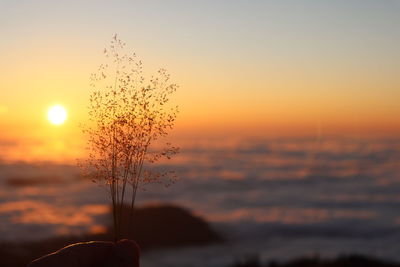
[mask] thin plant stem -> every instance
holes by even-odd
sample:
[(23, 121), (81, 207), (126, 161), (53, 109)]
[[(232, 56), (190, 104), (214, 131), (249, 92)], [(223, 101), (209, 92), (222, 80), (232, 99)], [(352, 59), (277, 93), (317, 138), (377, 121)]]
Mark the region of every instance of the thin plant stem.
[[(89, 159), (82, 165), (86, 168), (88, 175), (97, 182), (102, 182), (108, 186), (111, 197), (114, 234), (114, 242), (123, 237), (124, 215), (123, 217), (125, 199), (130, 197), (130, 225), (132, 225), (133, 212), (138, 188), (149, 182), (160, 182), (161, 178), (166, 178), (164, 182), (167, 186), (175, 177), (169, 178), (169, 172), (156, 172), (151, 169), (151, 165), (162, 158), (168, 158), (178, 153), (178, 149), (167, 144), (165, 148), (155, 149), (150, 146), (167, 135), (169, 130), (173, 127), (179, 108), (169, 105), (169, 96), (175, 92), (178, 86), (169, 82), (169, 75), (164, 69), (160, 69), (157, 74), (149, 79), (143, 78), (142, 62), (135, 57), (123, 52), (125, 44), (115, 35), (112, 40), (109, 49), (105, 49), (104, 53), (107, 59), (107, 63), (100, 65), (97, 73), (91, 75), (91, 86), (95, 89), (90, 96), (89, 112), (90, 122), (83, 129), (88, 136)], [(132, 192), (126, 188), (128, 184), (132, 186)]]

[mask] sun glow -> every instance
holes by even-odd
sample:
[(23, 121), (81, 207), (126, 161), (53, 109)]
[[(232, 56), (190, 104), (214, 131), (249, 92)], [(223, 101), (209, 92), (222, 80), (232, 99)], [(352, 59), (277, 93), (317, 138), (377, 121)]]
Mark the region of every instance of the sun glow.
[(48, 119), (52, 124), (56, 125), (60, 125), (64, 123), (67, 117), (67, 112), (65, 108), (63, 106), (59, 105), (53, 105), (55, 106), (51, 106), (48, 110)]

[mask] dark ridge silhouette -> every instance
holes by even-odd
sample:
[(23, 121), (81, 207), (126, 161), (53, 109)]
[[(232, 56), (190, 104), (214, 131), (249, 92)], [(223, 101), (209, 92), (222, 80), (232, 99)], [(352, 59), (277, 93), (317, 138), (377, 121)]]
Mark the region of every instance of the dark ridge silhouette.
[(134, 240), (136, 240), (142, 249), (162, 247), (173, 247), (193, 245), (206, 245), (211, 243), (222, 242), (223, 238), (212, 229), (205, 221), (198, 217), (194, 216), (187, 210), (179, 207), (167, 205), (135, 209), (132, 220), (134, 221), (130, 227), (130, 211), (129, 207), (125, 206), (122, 212), (123, 216), (122, 229), (122, 237)]
[[(149, 207), (135, 209), (133, 220), (133, 225), (129, 228), (130, 216), (130, 212), (128, 207), (124, 207), (123, 216), (124, 220), (122, 224), (125, 234), (120, 237), (135, 240), (144, 251), (156, 248), (192, 246), (205, 245), (217, 242), (222, 242), (223, 238), (216, 232), (202, 219), (194, 216), (187, 210), (179, 207), (168, 205)], [(0, 243), (0, 267), (25, 267), (29, 262), (42, 256), (53, 252), (68, 245), (76, 243), (96, 240), (107, 241), (113, 241), (113, 234), (110, 226), (108, 233), (102, 234), (88, 234), (80, 236), (66, 236), (31, 242), (6, 242)]]
[[(222, 242), (225, 240), (217, 233), (202, 219), (192, 215), (188, 210), (179, 207), (168, 205), (164, 205), (135, 209), (133, 220), (135, 222), (129, 227), (130, 216), (128, 207), (123, 207), (123, 238), (135, 239), (143, 251), (159, 248), (205, 245), (217, 242)], [(0, 243), (0, 267), (26, 267), (29, 262), (42, 256), (53, 252), (68, 245), (80, 242), (95, 240), (113, 241), (113, 234), (110, 227), (109, 233), (101, 234), (90, 234), (79, 236), (68, 236), (60, 237), (33, 242), (21, 242), (19, 243), (7, 242)], [(337, 259), (322, 259), (319, 257), (307, 257), (296, 259), (286, 262), (270, 261), (266, 263), (262, 263), (256, 254), (234, 261), (231, 265), (222, 267), (400, 267), (400, 264), (371, 257), (359, 255), (350, 255), (338, 257)]]
[(286, 263), (279, 263), (275, 261), (271, 261), (264, 264), (260, 261), (258, 256), (256, 255), (246, 257), (233, 263), (230, 267), (399, 267), (400, 264), (388, 261), (381, 260), (371, 257), (354, 254), (355, 255), (351, 255), (341, 256), (336, 259), (332, 259), (328, 260), (317, 257), (306, 257), (293, 260)]

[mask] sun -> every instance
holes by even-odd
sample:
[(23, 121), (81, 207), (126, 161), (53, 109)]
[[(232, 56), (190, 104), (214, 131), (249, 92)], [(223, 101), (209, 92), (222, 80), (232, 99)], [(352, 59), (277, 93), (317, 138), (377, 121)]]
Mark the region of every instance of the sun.
[(65, 108), (63, 106), (59, 105), (54, 105), (49, 108), (48, 111), (47, 116), (48, 114), (48, 119), (50, 122), (51, 123), (55, 125), (60, 125), (64, 123), (67, 118), (67, 112)]

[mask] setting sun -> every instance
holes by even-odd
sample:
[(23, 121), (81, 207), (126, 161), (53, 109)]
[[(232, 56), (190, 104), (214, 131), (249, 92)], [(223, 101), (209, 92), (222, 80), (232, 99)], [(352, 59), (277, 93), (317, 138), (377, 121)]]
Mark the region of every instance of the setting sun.
[(0, 0), (0, 202), (0, 267), (76, 267), (105, 266), (156, 267), (162, 266), (243, 267), (341, 267), (345, 266), (400, 267), (400, 0), (300, 0), (108, 1)]
[(67, 112), (65, 108), (63, 106), (59, 105), (55, 105), (51, 107), (50, 107), (48, 111), (48, 119), (52, 124), (56, 125), (60, 125), (64, 123), (67, 117)]

